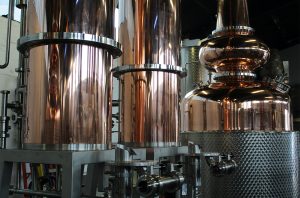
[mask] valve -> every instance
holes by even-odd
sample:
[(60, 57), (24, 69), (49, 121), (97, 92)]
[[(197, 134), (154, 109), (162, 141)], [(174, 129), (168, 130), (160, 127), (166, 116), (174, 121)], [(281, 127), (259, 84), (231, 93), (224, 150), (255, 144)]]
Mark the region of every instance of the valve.
[(175, 192), (180, 189), (184, 181), (184, 178), (181, 173), (175, 172), (171, 172), (169, 176), (148, 175), (147, 174), (140, 177), (137, 182), (137, 192), (138, 192), (140, 196), (147, 197), (152, 197), (157, 196), (164, 193), (171, 193)]
[(238, 166), (237, 166), (236, 162), (232, 159), (234, 155), (230, 154), (226, 154), (228, 155), (223, 154), (219, 154), (217, 155), (206, 155), (205, 157), (206, 161), (212, 172), (214, 176), (222, 176), (230, 174), (234, 172)]

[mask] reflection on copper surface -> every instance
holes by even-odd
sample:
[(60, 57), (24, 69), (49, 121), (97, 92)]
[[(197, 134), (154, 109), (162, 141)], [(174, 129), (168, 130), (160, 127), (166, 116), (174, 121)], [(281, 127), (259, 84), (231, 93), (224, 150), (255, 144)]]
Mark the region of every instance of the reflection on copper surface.
[[(27, 145), (44, 144), (49, 145), (70, 145), (83, 144), (85, 148), (103, 148), (110, 146), (111, 120), (111, 73), (112, 57), (106, 50), (85, 45), (60, 43), (61, 44), (51, 44), (30, 49), (29, 54), (28, 67), (26, 71), (26, 86), (27, 94), (24, 107), (26, 114), (24, 121), (24, 143)], [(27, 35), (43, 32), (74, 32), (90, 34), (112, 38), (114, 37), (114, 0), (29, 0), (27, 11)], [(95, 147), (87, 145), (102, 145)]]
[(110, 73), (111, 57), (106, 51), (101, 49), (73, 44), (63, 44), (44, 46), (35, 48), (30, 51), (29, 64), (27, 75), (27, 100), (26, 105), (27, 119), (25, 131), (24, 143), (35, 144), (77, 144), (81, 143), (92, 144), (106, 144), (110, 142), (111, 120), (111, 77)]
[(179, 87), (180, 77), (176, 74), (157, 71), (141, 71), (139, 72), (128, 72), (121, 76), (120, 80), (121, 98), (121, 143), (124, 143), (128, 145), (141, 147), (152, 146), (167, 146), (176, 145), (178, 140), (179, 122), (179, 110), (178, 106), (179, 102)]
[(227, 27), (247, 26), (248, 27), (250, 26), (249, 23), (248, 9), (247, 0), (219, 0), (218, 5), (218, 14), (216, 30), (221, 30)]
[(218, 7), (218, 18), (216, 28), (211, 38), (202, 43), (202, 46), (199, 53), (199, 57), (200, 63), (210, 68), (214, 69), (218, 72), (223, 71), (250, 72), (267, 62), (270, 55), (270, 50), (265, 44), (253, 36), (254, 30), (249, 26), (249, 22), (247, 0), (219, 0)]
[(245, 87), (238, 85), (234, 87), (226, 86), (215, 88), (212, 83), (211, 87), (205, 87), (196, 89), (187, 94), (182, 103), (182, 131), (195, 131), (202, 132), (222, 130), (227, 131), (252, 131), (289, 131), (293, 129), (292, 126), (290, 110), (290, 100), (289, 96), (272, 89), (265, 85), (257, 85), (253, 87), (249, 86)]
[(269, 48), (263, 43), (257, 39), (252, 36), (238, 35), (228, 35), (230, 36), (215, 37), (203, 43), (199, 53), (199, 59), (201, 63), (209, 67), (214, 69), (218, 72), (223, 71), (252, 71), (262, 65), (266, 63), (269, 58), (270, 54)]
[(113, 38), (114, 36), (114, 0), (28, 0), (27, 16), (27, 33), (28, 35), (41, 32), (76, 32), (90, 34), (94, 34), (98, 36), (103, 36)]
[(180, 0), (142, 0), (128, 1), (126, 0), (124, 7), (125, 19), (122, 21), (118, 31), (119, 35), (119, 42), (123, 44), (124, 54), (119, 60), (118, 65), (130, 65), (134, 64), (138, 65), (150, 63), (153, 64), (166, 64), (178, 66), (179, 64), (181, 31), (180, 30)]
[[(179, 89), (180, 77), (176, 74), (166, 72), (154, 71), (134, 71), (123, 74), (120, 78), (120, 86), (121, 92), (120, 96), (121, 104), (121, 117), (120, 132), (121, 130), (120, 142), (126, 144), (140, 147), (149, 146), (165, 146), (174, 145), (178, 142), (179, 124)], [(135, 65), (136, 68), (141, 67), (145, 64), (160, 64), (177, 66), (181, 64), (179, 59), (180, 53), (180, 0), (136, 0), (134, 1), (124, 1), (125, 4), (124, 9), (125, 17), (120, 26), (119, 31), (119, 41), (123, 46), (124, 52), (123, 56), (119, 59), (117, 65)]]
[(218, 74), (215, 79), (217, 82), (205, 87), (200, 87), (187, 94), (182, 103), (182, 131), (196, 131), (200, 132), (213, 131), (275, 131), (279, 132), (293, 130), (291, 119), (290, 106), (290, 98), (288, 94), (280, 92), (274, 89), (272, 84), (255, 82), (254, 78), (253, 70), (268, 62), (270, 52), (268, 47), (253, 36), (253, 29), (249, 27), (247, 0), (219, 0), (217, 28), (213, 33), (212, 37), (203, 43), (199, 53), (199, 58), (200, 62), (210, 68), (215, 69)]

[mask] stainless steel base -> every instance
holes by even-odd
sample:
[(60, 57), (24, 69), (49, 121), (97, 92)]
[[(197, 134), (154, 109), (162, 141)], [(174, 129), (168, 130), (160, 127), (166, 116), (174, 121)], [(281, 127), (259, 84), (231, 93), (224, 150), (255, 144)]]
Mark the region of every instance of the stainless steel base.
[[(188, 147), (172, 147), (136, 148), (124, 149), (128, 147), (116, 147), (116, 161), (105, 164), (110, 167), (113, 174), (111, 178), (112, 186), (112, 198), (141, 198), (141, 197), (137, 190), (137, 181), (138, 177), (142, 172), (154, 174), (159, 175), (160, 173), (159, 165), (162, 159), (167, 159), (169, 160), (176, 156), (188, 154)], [(169, 196), (166, 195), (167, 191), (164, 195), (158, 196), (154, 198), (165, 197), (179, 198), (179, 190), (177, 193), (173, 193)]]
[[(82, 169), (82, 165), (89, 164), (94, 164), (107, 161), (111, 161), (115, 159), (115, 154), (114, 150), (96, 151), (47, 151), (25, 150), (0, 150), (0, 197), (3, 198), (8, 197), (9, 193), (9, 188), (10, 180), (12, 172), (12, 167), (14, 162), (26, 162), (30, 163), (53, 164), (59, 164), (63, 167), (62, 176), (62, 188), (61, 197), (66, 198), (80, 198), (82, 190), (81, 185)], [(93, 175), (89, 177), (89, 181), (93, 181)]]
[(209, 152), (232, 153), (238, 166), (237, 170), (234, 174), (222, 177), (216, 177), (211, 174), (209, 169), (204, 160), (201, 161), (201, 179), (202, 183), (201, 190), (201, 196), (207, 198), (230, 198), (265, 197), (273, 198), (275, 197), (296, 198), (300, 197), (299, 174), (300, 132), (286, 132), (282, 133), (270, 132), (235, 132), (231, 133), (217, 132), (212, 132), (206, 133), (200, 132), (198, 133), (182, 133), (181, 138), (182, 144), (185, 145), (190, 141), (200, 145), (203, 152)]

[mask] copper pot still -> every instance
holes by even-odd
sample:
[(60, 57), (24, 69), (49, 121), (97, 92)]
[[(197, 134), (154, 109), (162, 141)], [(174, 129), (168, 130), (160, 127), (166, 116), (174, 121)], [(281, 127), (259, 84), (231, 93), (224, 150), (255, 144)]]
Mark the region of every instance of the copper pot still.
[(219, 0), (217, 27), (210, 38), (201, 44), (199, 55), (200, 62), (210, 69), (215, 69), (217, 73), (215, 78), (216, 82), (206, 86), (200, 86), (187, 94), (182, 103), (182, 126), (181, 141), (182, 145), (187, 145), (189, 141), (201, 145), (202, 152), (232, 153), (238, 168), (230, 175), (220, 177), (213, 175), (206, 164), (205, 160), (201, 161), (201, 186), (198, 193), (204, 197), (228, 198), (237, 197), (287, 197), (299, 197), (299, 132), (293, 131), (290, 109), (290, 97), (285, 91), (280, 89), (279, 82), (256, 82), (253, 70), (265, 64), (269, 57), (269, 48), (254, 36), (254, 31), (249, 25), (247, 0)]
[(254, 36), (254, 31), (249, 25), (247, 2), (246, 0), (219, 0), (217, 24), (216, 30), (212, 34), (211, 38), (202, 43), (199, 55), (200, 63), (206, 65), (207, 68), (214, 69), (217, 73), (215, 79), (217, 82), (213, 83), (208, 86), (200, 86), (188, 93), (183, 100), (182, 105), (182, 131), (204, 132), (213, 131), (276, 131), (276, 132), (289, 131), (293, 129), (292, 125), (290, 107), (290, 98), (287, 93), (276, 90), (276, 84), (259, 82), (255, 82), (255, 77), (253, 70), (261, 66), (267, 62), (270, 55), (270, 51), (268, 47)]
[[(54, 43), (48, 40), (42, 45), (34, 46), (27, 51), (28, 55), (26, 70), (26, 96), (24, 108), (26, 115), (23, 128), (24, 138), (24, 148), (69, 149), (73, 150), (100, 149), (109, 148), (111, 143), (111, 97), (112, 93), (111, 80), (112, 55), (106, 48), (92, 45), (85, 43), (61, 40)], [(62, 35), (66, 33), (85, 34), (110, 38), (114, 38), (114, 12), (115, 6), (113, 0), (42, 0), (38, 1), (28, 0), (26, 30), (28, 38), (44, 32), (50, 35)]]
[(180, 113), (179, 109), (180, 93), (180, 68), (176, 67), (180, 64), (180, 0), (137, 0), (133, 1), (124, 1), (124, 7), (125, 18), (121, 23), (119, 31), (119, 41), (123, 44), (124, 54), (118, 61), (119, 67), (115, 68), (115, 74), (120, 78), (120, 131), (119, 142), (128, 146), (139, 147), (155, 147), (174, 146), (178, 144), (178, 136), (180, 128)]

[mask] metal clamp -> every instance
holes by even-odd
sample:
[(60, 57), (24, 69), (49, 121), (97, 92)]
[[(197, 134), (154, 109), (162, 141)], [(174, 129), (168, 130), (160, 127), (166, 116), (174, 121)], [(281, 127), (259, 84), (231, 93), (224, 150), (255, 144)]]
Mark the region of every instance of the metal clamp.
[(225, 72), (221, 72), (217, 73), (215, 78), (226, 77), (242, 76), (245, 77), (251, 77), (255, 78), (256, 76), (256, 74), (251, 72), (246, 72), (232, 71), (234, 72), (228, 71), (223, 71)]
[(291, 86), (285, 83), (281, 82), (276, 82), (276, 85), (274, 86), (275, 90), (276, 90), (282, 93), (288, 93), (291, 87)]
[(252, 34), (256, 31), (251, 27), (247, 26), (229, 26), (225, 27), (221, 29), (217, 29), (212, 32), (212, 35), (216, 35), (217, 36), (221, 34), (222, 36), (222, 34), (226, 34), (228, 32), (237, 32), (241, 35), (247, 35)]
[(219, 81), (229, 81), (233, 79), (235, 80), (235, 81), (239, 79), (245, 81), (253, 81), (253, 80), (256, 76), (256, 74), (251, 72), (243, 72), (239, 71), (235, 72), (225, 71), (223, 72), (217, 73), (214, 78), (214, 80)]
[(89, 34), (78, 33), (74, 32), (45, 32), (43, 33), (39, 33), (31, 35), (24, 36), (19, 39), (18, 41), (18, 45), (17, 49), (22, 53), (25, 53), (28, 49), (39, 46), (50, 44), (71, 43), (88, 45), (96, 47), (105, 49), (110, 53), (112, 54), (114, 58), (120, 57), (122, 54), (122, 48), (121, 44), (114, 40), (106, 37)]
[(277, 76), (273, 79), (269, 77), (264, 78), (263, 81), (270, 83), (270, 87), (278, 91), (279, 92), (284, 93), (284, 94), (289, 92), (289, 91), (291, 87), (291, 86), (286, 83), (287, 79), (288, 81), (287, 74), (285, 74)]
[(179, 66), (170, 65), (158, 64), (143, 64), (141, 65), (129, 65), (119, 66), (112, 69), (112, 70), (114, 77), (118, 78), (121, 75), (125, 73), (131, 72), (148, 71), (157, 71), (173, 73), (178, 74), (182, 77), (186, 76), (186, 70)]

